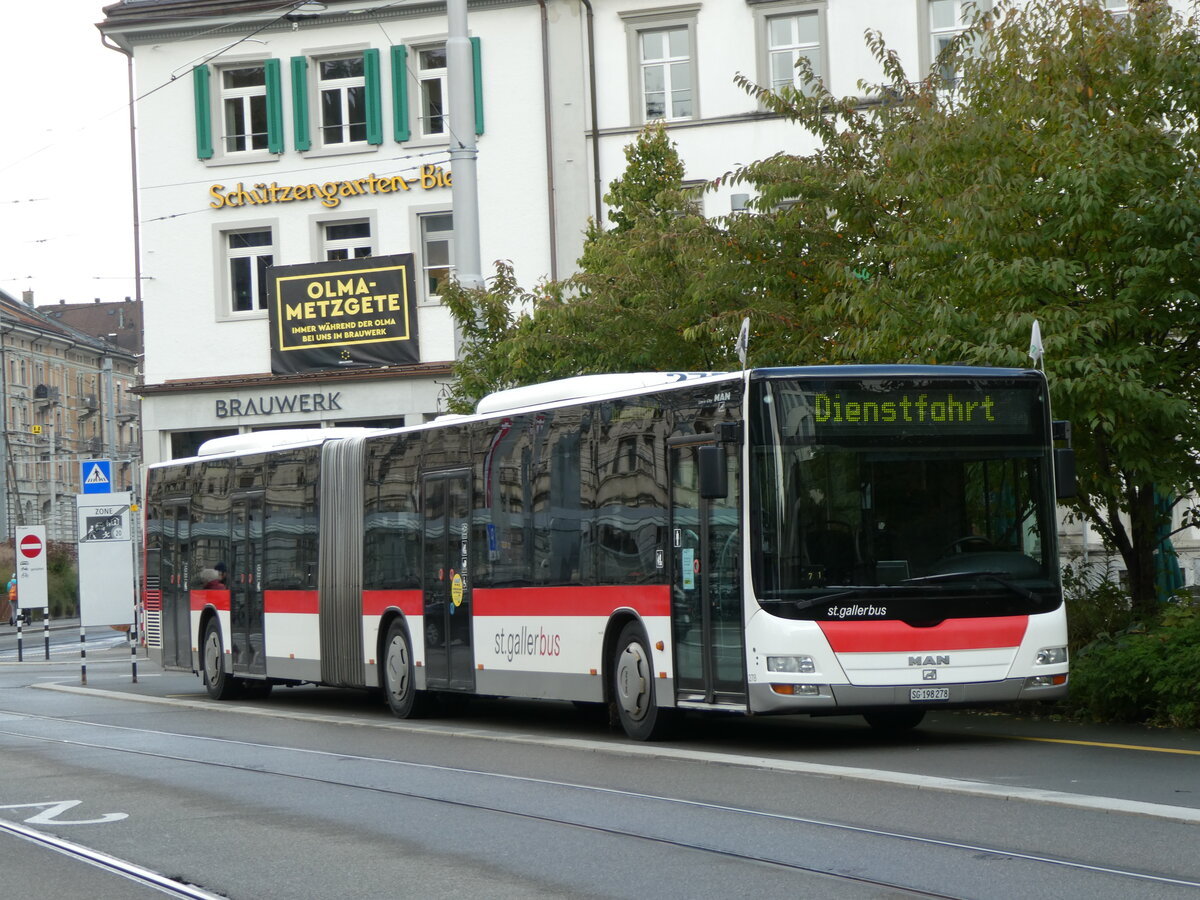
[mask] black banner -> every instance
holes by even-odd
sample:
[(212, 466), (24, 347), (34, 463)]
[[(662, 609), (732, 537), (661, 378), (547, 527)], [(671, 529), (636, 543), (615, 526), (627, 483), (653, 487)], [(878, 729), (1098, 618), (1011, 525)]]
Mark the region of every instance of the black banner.
[(419, 362), (416, 319), (415, 284), (412, 253), (276, 267), (268, 269), (268, 292), (273, 374), (287, 374), (352, 367), (409, 364)]

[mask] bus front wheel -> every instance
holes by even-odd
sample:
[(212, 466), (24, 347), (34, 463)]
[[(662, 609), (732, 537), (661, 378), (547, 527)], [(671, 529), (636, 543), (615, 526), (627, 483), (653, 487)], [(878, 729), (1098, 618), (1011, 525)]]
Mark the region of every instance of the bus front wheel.
[(415, 667), (409, 638), (401, 620), (393, 621), (387, 633), (383, 657), (382, 685), (384, 694), (390, 709), (398, 718), (414, 718), (426, 715), (431, 701), (427, 693), (415, 689)]
[(624, 627), (615, 648), (612, 661), (612, 695), (622, 727), (630, 738), (643, 741), (661, 740), (669, 735), (673, 725), (673, 710), (660, 708), (657, 704), (652, 660), (648, 648), (649, 644), (640, 626), (631, 622)]
[(226, 700), (234, 698), (237, 694), (237, 681), (224, 669), (224, 652), (222, 636), (218, 619), (214, 616), (207, 624), (203, 646), (203, 679), (207, 692), (211, 698), (218, 700)]

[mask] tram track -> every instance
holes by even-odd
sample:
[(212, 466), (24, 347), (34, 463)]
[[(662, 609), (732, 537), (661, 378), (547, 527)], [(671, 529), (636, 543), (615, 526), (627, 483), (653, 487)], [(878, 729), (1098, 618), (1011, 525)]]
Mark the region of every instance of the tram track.
[[(920, 847), (975, 858), (1014, 860), (1051, 871), (1069, 869), (1130, 883), (1200, 889), (1200, 881), (1036, 853), (767, 811), (607, 787), (329, 751), (91, 722), (81, 719), (15, 712), (6, 714), (0, 734), (12, 738), (155, 759), (324, 786), (434, 803), (632, 840), (739, 861), (832, 878), (868, 887), (898, 891), (912, 897), (959, 897), (898, 879), (875, 878), (843, 867), (817, 864), (777, 853), (753, 852), (743, 847), (696, 840), (669, 833), (670, 829), (633, 828), (573, 815), (540, 813), (524, 808), (518, 803), (487, 803), (443, 791), (397, 786), (393, 776), (372, 784), (367, 769), (382, 766), (393, 775), (399, 768), (428, 777), (483, 779), (494, 785), (516, 786), (518, 795), (533, 787), (591, 799), (572, 806), (580, 810), (596, 808), (596, 797), (607, 803), (638, 803), (682, 813), (683, 818), (696, 814), (730, 817), (742, 824), (721, 833), (740, 834), (747, 822), (772, 824), (791, 829), (811, 829), (909, 848)], [(293, 755), (310, 762), (321, 758), (363, 765), (363, 779), (317, 775), (283, 765), (283, 757)], [(171, 752), (123, 745), (115, 736), (189, 742), (220, 749), (212, 754)], [(84, 740), (12, 728), (13, 720), (96, 730), (96, 740)], [(219, 758), (221, 752), (247, 752), (276, 754), (277, 765), (265, 765), (260, 755), (252, 765)], [(114, 735), (114, 740), (101, 740), (100, 734)], [(645, 817), (650, 820), (665, 818), (657, 814)]]
[(155, 890), (163, 895), (188, 900), (225, 900), (224, 896), (211, 893), (198, 887), (169, 877), (131, 862), (94, 849), (24, 825), (0, 819), (0, 832), (14, 836), (70, 858), (123, 877), (133, 882)]

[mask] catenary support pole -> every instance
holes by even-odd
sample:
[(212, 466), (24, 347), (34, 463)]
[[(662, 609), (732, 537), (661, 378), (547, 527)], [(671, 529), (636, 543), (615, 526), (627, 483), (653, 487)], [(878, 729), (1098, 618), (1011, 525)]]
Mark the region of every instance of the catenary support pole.
[[(448, 30), (446, 44), (449, 105), (451, 180), (453, 215), (455, 276), (464, 289), (484, 287), (482, 274), (477, 176), (477, 153), (475, 133), (475, 107), (472, 47), (469, 40), (467, 22), (467, 0), (447, 0)], [(457, 357), (461, 336), (456, 334), (455, 352)]]

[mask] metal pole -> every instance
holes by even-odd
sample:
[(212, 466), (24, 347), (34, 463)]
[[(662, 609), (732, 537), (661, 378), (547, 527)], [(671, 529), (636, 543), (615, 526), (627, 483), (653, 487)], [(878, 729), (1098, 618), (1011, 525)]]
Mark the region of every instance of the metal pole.
[(129, 631), (129, 638), (132, 672), (132, 683), (138, 683), (136, 650), (137, 646), (137, 621), (138, 617), (135, 609), (134, 622)]
[(43, 627), (45, 654), (45, 658), (48, 662), (50, 658), (50, 652), (49, 607), (43, 608)]
[(22, 614), (18, 613), (17, 620), (17, 640), (18, 662), (23, 662), (23, 619)]
[(86, 658), (86, 645), (85, 628), (81, 622), (80, 631), (80, 643), (81, 665), (81, 685), (87, 685)]
[(483, 288), (480, 241), (475, 124), (473, 57), (467, 26), (467, 0), (447, 0), (448, 36), (446, 43), (449, 104), (451, 178), (454, 237), (454, 263), (458, 282), (465, 288)]

